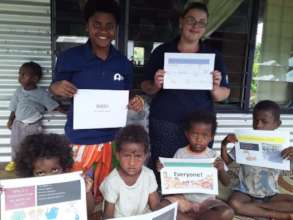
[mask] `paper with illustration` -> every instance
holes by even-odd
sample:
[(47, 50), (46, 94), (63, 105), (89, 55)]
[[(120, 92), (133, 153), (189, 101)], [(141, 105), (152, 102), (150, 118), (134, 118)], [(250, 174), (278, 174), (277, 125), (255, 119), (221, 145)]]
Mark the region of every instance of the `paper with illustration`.
[(177, 203), (173, 203), (163, 208), (153, 212), (148, 213), (143, 215), (140, 215), (128, 217), (115, 218), (111, 220), (116, 220), (176, 220), (177, 216)]
[(282, 158), (281, 155), (281, 151), (286, 148), (290, 146), (289, 137), (289, 131), (284, 131), (276, 130), (272, 131), (250, 130), (236, 130), (235, 133), (237, 137), (238, 141), (235, 146), (235, 150), (236, 162), (240, 164), (245, 164), (255, 166), (277, 169), (286, 170), (290, 170), (290, 161)]
[(164, 69), (166, 73), (164, 77), (163, 89), (173, 89), (196, 90), (212, 90), (213, 86), (213, 78), (211, 72), (214, 71), (215, 54), (189, 53), (165, 53), (164, 58)]
[(218, 180), (217, 169), (212, 166), (215, 158), (207, 159), (176, 159), (159, 158), (164, 167), (160, 171), (161, 180), (161, 184), (162, 194), (192, 193), (200, 193), (211, 194), (218, 195)]
[(79, 89), (77, 93), (74, 97), (73, 112), (73, 129), (88, 129), (109, 128), (113, 128), (122, 127), (126, 125), (127, 115), (127, 108), (129, 96), (129, 90), (95, 90)]
[(1, 220), (58, 220), (87, 220), (86, 201), (85, 184), (80, 172), (75, 172), (71, 173), (40, 177), (0, 180), (0, 184), (2, 189), (1, 198)]

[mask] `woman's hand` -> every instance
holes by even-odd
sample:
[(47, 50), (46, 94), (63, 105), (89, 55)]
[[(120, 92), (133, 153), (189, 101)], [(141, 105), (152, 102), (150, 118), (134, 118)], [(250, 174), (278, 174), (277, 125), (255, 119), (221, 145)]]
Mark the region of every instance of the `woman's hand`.
[(155, 74), (154, 79), (154, 85), (157, 89), (161, 89), (163, 86), (165, 71), (163, 69), (159, 69)]
[(216, 70), (211, 73), (213, 77), (213, 88), (211, 92), (212, 97), (215, 102), (223, 101), (224, 100), (229, 97), (230, 93), (230, 89), (228, 87), (222, 86), (221, 87), (222, 76), (221, 72), (217, 70)]
[(128, 108), (136, 112), (139, 112), (143, 110), (144, 108), (144, 99), (140, 96), (137, 95), (135, 96), (134, 97), (130, 99), (128, 106)]
[(53, 83), (49, 88), (50, 92), (52, 92), (54, 95), (59, 96), (66, 98), (71, 98), (76, 94), (77, 90), (77, 89), (73, 84), (66, 80), (61, 80), (63, 81), (58, 81)]
[(216, 70), (212, 72), (213, 78), (213, 86), (220, 86), (221, 81), (222, 79), (222, 75), (220, 71)]

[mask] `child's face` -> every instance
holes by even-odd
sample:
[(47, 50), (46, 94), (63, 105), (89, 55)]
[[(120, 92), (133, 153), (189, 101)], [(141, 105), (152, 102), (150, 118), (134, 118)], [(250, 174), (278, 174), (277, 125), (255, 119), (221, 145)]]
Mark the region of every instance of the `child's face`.
[(97, 12), (93, 15), (93, 16), (89, 18), (87, 25), (87, 29), (89, 36), (93, 49), (100, 48), (106, 48), (110, 46), (111, 42), (115, 37), (116, 31), (116, 22), (115, 18), (111, 13)]
[(38, 81), (38, 77), (34, 74), (30, 72), (33, 71), (29, 68), (25, 67), (21, 67), (19, 73), (19, 79), (18, 77), (19, 82), (22, 86), (24, 89), (28, 90), (33, 89), (35, 88)]
[(201, 123), (193, 123), (191, 127), (188, 131), (185, 132), (185, 134), (190, 146), (190, 149), (194, 152), (195, 152), (199, 153), (204, 151), (208, 146), (209, 142), (212, 141), (213, 137), (212, 130), (212, 126), (211, 124)]
[(276, 120), (274, 116), (271, 111), (259, 110), (261, 111), (256, 111), (253, 115), (253, 128), (257, 130), (273, 130), (277, 129), (280, 125), (280, 121)]
[(45, 176), (49, 175), (60, 174), (64, 172), (64, 171), (59, 162), (59, 159), (54, 157), (52, 158), (41, 158), (36, 160), (33, 165), (33, 175), (36, 176)]
[(126, 143), (122, 144), (121, 149), (120, 151), (116, 153), (117, 159), (119, 160), (121, 169), (126, 175), (130, 176), (134, 176), (139, 175), (146, 159), (146, 157), (145, 148), (143, 144), (137, 143)]

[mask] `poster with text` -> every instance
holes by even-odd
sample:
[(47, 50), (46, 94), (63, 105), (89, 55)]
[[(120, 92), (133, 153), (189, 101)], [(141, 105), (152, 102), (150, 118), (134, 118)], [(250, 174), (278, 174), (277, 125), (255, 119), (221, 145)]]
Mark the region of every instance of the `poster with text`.
[(290, 146), (289, 137), (289, 131), (284, 131), (276, 130), (272, 131), (254, 130), (236, 130), (235, 133), (237, 137), (238, 141), (235, 146), (236, 163), (269, 168), (284, 170), (290, 170), (290, 161), (281, 157), (281, 151), (286, 148)]
[(214, 69), (215, 54), (201, 53), (164, 53), (164, 69), (166, 73), (164, 77), (163, 89), (173, 89), (196, 90), (212, 90), (213, 86), (213, 75), (211, 74)]
[(0, 180), (0, 184), (2, 189), (1, 198), (1, 220), (87, 220), (86, 201), (85, 184), (80, 172), (70, 173), (62, 174), (40, 177)]
[(214, 159), (192, 159), (169, 159), (159, 158), (164, 167), (160, 171), (161, 180), (161, 184), (162, 194), (192, 193), (200, 193), (218, 195), (218, 180), (217, 169), (213, 167), (213, 163)]

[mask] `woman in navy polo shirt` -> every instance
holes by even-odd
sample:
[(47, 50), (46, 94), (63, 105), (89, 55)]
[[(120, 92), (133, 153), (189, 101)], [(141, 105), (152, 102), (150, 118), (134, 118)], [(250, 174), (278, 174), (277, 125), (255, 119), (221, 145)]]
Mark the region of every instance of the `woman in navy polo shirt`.
[[(84, 16), (86, 23), (86, 27), (89, 37), (88, 42), (80, 46), (72, 48), (62, 53), (58, 58), (55, 69), (55, 74), (49, 90), (55, 95), (68, 98), (72, 98), (78, 89), (123, 90), (130, 90), (132, 85), (132, 66), (131, 62), (111, 45), (111, 41), (115, 38), (116, 30), (120, 15), (120, 9), (115, 0), (88, 0), (85, 6), (84, 12)], [(73, 129), (73, 106), (71, 102), (65, 127), (65, 133), (72, 144), (74, 155), (74, 170), (82, 170), (92, 176), (94, 180), (94, 191), (97, 201), (102, 200), (98, 191), (99, 185), (110, 171), (112, 155), (111, 143), (118, 129), (117, 128), (99, 129), (91, 129), (77, 130)], [(135, 111), (140, 111), (143, 107), (143, 100), (137, 96), (129, 100), (129, 108)]]
[[(187, 145), (186, 139), (181, 125), (186, 115), (193, 111), (202, 109), (206, 111), (214, 111), (213, 102), (225, 100), (229, 95), (230, 91), (228, 85), (226, 72), (222, 57), (219, 53), (200, 41), (205, 32), (208, 20), (208, 11), (206, 5), (197, 2), (193, 2), (185, 9), (179, 20), (180, 36), (171, 42), (161, 45), (155, 49), (150, 58), (149, 62), (146, 66), (145, 73), (145, 79), (141, 85), (143, 91), (150, 95), (154, 95), (150, 109), (150, 121), (149, 125), (150, 133), (152, 161), (156, 162), (159, 156), (172, 158), (177, 149)], [(165, 71), (163, 69), (165, 52), (190, 53), (212, 53), (216, 54), (215, 61), (215, 71), (212, 72), (213, 76), (213, 87), (212, 91), (204, 90), (174, 90), (162, 89)]]

